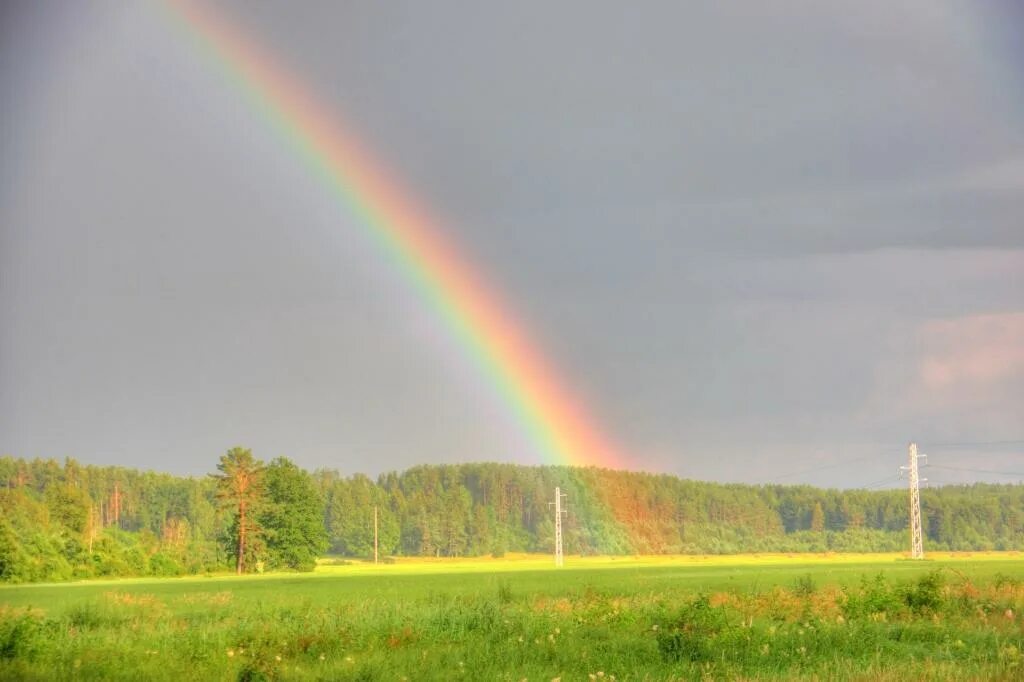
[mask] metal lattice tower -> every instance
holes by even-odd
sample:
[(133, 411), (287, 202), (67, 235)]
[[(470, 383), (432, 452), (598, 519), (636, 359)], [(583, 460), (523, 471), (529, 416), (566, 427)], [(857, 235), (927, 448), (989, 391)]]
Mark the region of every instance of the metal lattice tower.
[(900, 467), (901, 471), (907, 471), (910, 500), (911, 559), (924, 559), (922, 532), (919, 489), (921, 481), (918, 470), (918, 460), (928, 455), (918, 455), (916, 443), (911, 442), (908, 448), (908, 465)]
[(562, 499), (566, 496), (560, 492), (560, 487), (556, 487), (554, 504), (555, 512), (555, 567), (562, 567), (564, 563), (562, 525), (562, 517), (567, 513), (562, 508)]

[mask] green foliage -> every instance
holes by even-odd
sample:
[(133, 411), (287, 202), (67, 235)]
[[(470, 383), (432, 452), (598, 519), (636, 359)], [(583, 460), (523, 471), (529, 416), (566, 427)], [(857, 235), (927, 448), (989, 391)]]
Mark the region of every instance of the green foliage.
[(231, 520), (226, 529), (225, 541), (235, 556), (237, 573), (255, 569), (260, 565), (264, 547), (259, 520), (260, 506), (263, 501), (265, 466), (253, 457), (251, 450), (235, 446), (222, 456), (217, 465), (220, 474), (214, 475), (217, 485), (217, 497), (222, 509), (228, 513)]
[(11, 614), (6, 617), (0, 618), (0, 660), (7, 659), (24, 658), (33, 659), (39, 651), (45, 648), (45, 634), (42, 622), (30, 613), (26, 612), (20, 614)]
[(888, 582), (883, 574), (879, 573), (871, 579), (863, 576), (859, 591), (847, 590), (846, 595), (846, 600), (843, 606), (843, 610), (847, 618), (861, 618), (898, 613), (903, 605), (903, 601)]
[(716, 640), (729, 626), (728, 618), (724, 609), (713, 607), (707, 595), (701, 595), (697, 600), (683, 607), (673, 621), (663, 624), (657, 632), (657, 642), (659, 651), (665, 660), (671, 662), (687, 661), (692, 662), (701, 662), (711, 660), (716, 656)]
[(925, 613), (937, 611), (943, 601), (941, 592), (944, 582), (942, 574), (936, 569), (916, 579), (918, 580), (907, 588), (904, 594), (904, 599), (907, 605), (917, 613)]
[[(343, 556), (365, 559), (373, 556), (376, 509), (380, 556), (503, 556), (507, 553), (551, 551), (555, 533), (548, 501), (556, 485), (569, 495), (569, 514), (563, 521), (566, 554), (720, 554), (778, 552), (894, 552), (906, 548), (906, 500), (903, 491), (820, 490), (805, 486), (754, 486), (705, 483), (665, 476), (593, 468), (527, 467), (504, 464), (421, 466), (372, 478), (323, 470), (308, 474), (287, 460), (276, 460), (266, 469), (247, 449), (234, 448), (221, 458), (216, 477), (186, 478), (114, 467), (83, 466), (74, 461), (0, 459), (0, 581), (9, 583), (77, 578), (196, 574), (230, 568), (308, 570), (324, 548)], [(1024, 485), (980, 485), (931, 488), (922, 497), (927, 550), (1024, 549)]]
[(505, 604), (511, 603), (513, 600), (513, 593), (511, 585), (508, 581), (500, 581), (498, 587), (498, 599), (500, 603)]
[(798, 577), (793, 586), (793, 592), (799, 596), (805, 598), (814, 594), (818, 590), (812, 574), (808, 573), (799, 577)]
[(24, 551), (22, 544), (18, 539), (14, 530), (6, 519), (0, 519), (0, 581), (9, 582), (22, 582), (32, 578), (28, 573), (29, 558)]
[(277, 458), (265, 470), (265, 499), (258, 520), (264, 530), (269, 568), (285, 568), (302, 571), (312, 571), (318, 558), (327, 548), (327, 535), (323, 521), (323, 502), (311, 476), (286, 458)]

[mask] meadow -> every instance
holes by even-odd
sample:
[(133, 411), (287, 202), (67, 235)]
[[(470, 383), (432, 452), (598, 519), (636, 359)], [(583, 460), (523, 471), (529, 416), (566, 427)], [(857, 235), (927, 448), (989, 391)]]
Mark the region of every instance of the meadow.
[(0, 679), (407, 680), (439, 679), (544, 680), (811, 679), (1024, 679), (1024, 556), (1018, 553), (933, 554), (928, 561), (912, 562), (895, 555), (755, 555), (712, 557), (568, 557), (565, 568), (554, 570), (549, 557), (516, 555), (498, 559), (409, 559), (383, 564), (325, 558), (314, 573), (101, 581), (0, 587)]

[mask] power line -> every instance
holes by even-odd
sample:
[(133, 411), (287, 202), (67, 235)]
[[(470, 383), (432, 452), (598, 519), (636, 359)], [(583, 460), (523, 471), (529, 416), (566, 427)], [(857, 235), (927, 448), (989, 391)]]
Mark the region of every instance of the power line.
[(871, 490), (882, 487), (897, 482), (901, 477), (893, 475), (866, 485), (859, 487), (863, 490)]
[(867, 457), (856, 458), (856, 459), (834, 462), (781, 475), (773, 477), (775, 480), (779, 480), (801, 476), (807, 474), (842, 466), (852, 463), (870, 459)]
[(1024, 477), (1024, 472), (1011, 472), (980, 469), (942, 465), (930, 464), (930, 468), (944, 469), (948, 470), (996, 475), (1014, 476), (1019, 477)]
[(927, 443), (928, 449), (943, 448), (979, 447), (1010, 446), (1024, 445), (1024, 439), (1012, 439), (1009, 440), (973, 441), (938, 443)]
[(883, 457), (888, 458), (889, 454), (887, 453), (883, 455), (873, 455), (841, 460), (837, 462), (832, 462), (780, 475), (773, 477), (775, 481), (799, 476), (820, 471), (866, 461), (879, 459)]

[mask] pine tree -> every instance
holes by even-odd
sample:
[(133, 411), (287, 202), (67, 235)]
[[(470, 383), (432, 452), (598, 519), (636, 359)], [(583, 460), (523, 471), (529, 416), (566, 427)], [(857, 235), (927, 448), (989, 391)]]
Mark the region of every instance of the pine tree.
[(222, 456), (217, 466), (221, 473), (214, 475), (218, 482), (217, 496), (223, 509), (229, 510), (234, 516), (232, 538), (236, 551), (236, 573), (241, 574), (245, 567), (245, 558), (249, 543), (253, 541), (260, 531), (256, 514), (263, 497), (263, 479), (265, 468), (261, 462), (254, 459), (250, 449), (235, 447)]

